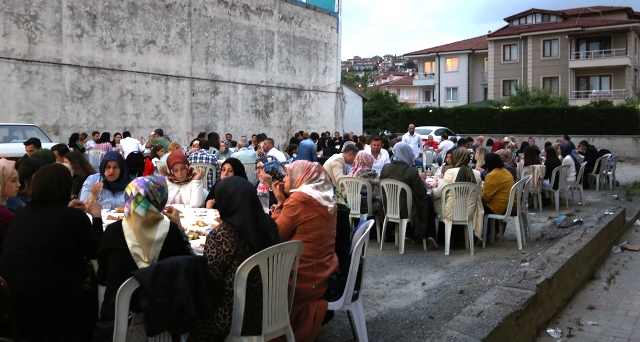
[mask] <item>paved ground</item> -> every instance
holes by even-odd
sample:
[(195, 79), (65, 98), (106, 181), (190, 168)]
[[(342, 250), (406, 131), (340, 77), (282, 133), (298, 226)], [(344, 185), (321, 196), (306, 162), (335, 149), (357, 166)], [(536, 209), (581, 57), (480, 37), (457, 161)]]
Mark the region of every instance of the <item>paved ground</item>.
[[(453, 248), (449, 256), (445, 256), (443, 250), (424, 252), (421, 245), (406, 245), (405, 255), (400, 255), (392, 243), (387, 243), (381, 252), (374, 239), (370, 242), (364, 281), (363, 297), (369, 341), (425, 341), (438, 334), (442, 326), (468, 305), (527, 262), (533, 259), (572, 231), (595, 225), (608, 209), (620, 206), (627, 207), (627, 217), (640, 210), (640, 197), (626, 199), (624, 187), (620, 187), (610, 191), (585, 191), (585, 206), (577, 206), (578, 198), (570, 204), (570, 210), (563, 206), (559, 212), (546, 206), (541, 213), (531, 208), (532, 234), (533, 238), (522, 251), (517, 249), (513, 223), (508, 224), (505, 239), (486, 248), (477, 247), (473, 257), (463, 248)], [(354, 341), (345, 312), (338, 312), (332, 321), (323, 327), (317, 341)], [(616, 176), (623, 186), (632, 183), (636, 178), (638, 163), (619, 162)], [(559, 230), (552, 220), (561, 214), (583, 219), (584, 225)], [(625, 302), (640, 307), (640, 297), (637, 290)], [(600, 285), (610, 274), (601, 270), (601, 279), (595, 282)], [(632, 265), (627, 261), (627, 274), (631, 276)], [(599, 322), (584, 315), (584, 330), (588, 320)], [(626, 252), (618, 255), (628, 257), (631, 252)], [(640, 245), (640, 233), (637, 233), (637, 240)], [(569, 326), (561, 321), (561, 327)], [(640, 264), (640, 254), (636, 257)]]

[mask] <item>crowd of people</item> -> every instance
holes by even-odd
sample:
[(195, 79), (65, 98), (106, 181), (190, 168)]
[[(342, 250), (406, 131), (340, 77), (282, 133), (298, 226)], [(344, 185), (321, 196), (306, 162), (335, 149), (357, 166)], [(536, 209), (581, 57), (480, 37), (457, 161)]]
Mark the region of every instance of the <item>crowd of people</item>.
[[(12, 289), (16, 299), (19, 328), (23, 337), (87, 340), (109, 340), (113, 331), (116, 292), (132, 272), (173, 257), (194, 255), (174, 204), (219, 210), (220, 224), (207, 235), (203, 256), (206, 260), (205, 279), (211, 311), (208, 316), (196, 319), (189, 338), (198, 341), (223, 340), (229, 334), (233, 307), (233, 280), (237, 267), (253, 254), (283, 241), (299, 240), (304, 243), (290, 318), (296, 341), (314, 341), (328, 317), (326, 293), (331, 276), (342, 270), (336, 232), (343, 223), (339, 213), (349, 207), (338, 181), (344, 177), (360, 177), (371, 183), (374, 218), (382, 221), (384, 198), (379, 186), (382, 179), (397, 179), (412, 189), (412, 210), (401, 215), (412, 220), (406, 237), (427, 240), (431, 249), (438, 249), (435, 215), (450, 215), (451, 199), (442, 199), (443, 186), (459, 181), (482, 185), (481, 202), (469, 202), (471, 215), (503, 214), (507, 208), (510, 188), (526, 171), (544, 174), (542, 186), (548, 185), (552, 169), (562, 164), (571, 166), (567, 182), (574, 182), (582, 160), (592, 169), (599, 152), (584, 140), (576, 148), (568, 136), (554, 144), (545, 142), (542, 154), (533, 137), (518, 145), (513, 137), (451, 139), (443, 134), (438, 142), (431, 136), (423, 139), (412, 124), (402, 137), (361, 136), (299, 131), (290, 140), (283, 151), (264, 133), (234, 140), (232, 134), (200, 133), (186, 147), (169, 140), (159, 128), (146, 139), (134, 139), (129, 131), (112, 135), (108, 132), (72, 133), (68, 143), (43, 149), (37, 137), (25, 140), (25, 156), (17, 162), (0, 158), (0, 274)], [(251, 273), (247, 293), (248, 303), (243, 334), (260, 334), (262, 283), (259, 274)], [(422, 170), (421, 155), (428, 149), (438, 154), (439, 166), (434, 170)], [(259, 181), (269, 189), (269, 210), (266, 214), (255, 192)], [(124, 212), (124, 219), (110, 224), (103, 231), (102, 210)], [(102, 151), (102, 158), (96, 170), (85, 156), (92, 150)], [(97, 284), (106, 286), (102, 306), (98, 313)], [(475, 237), (481, 239), (482, 220), (476, 218)], [(98, 259), (95, 273), (87, 261)], [(210, 168), (194, 168), (193, 164), (208, 164)], [(427, 176), (434, 176), (439, 180), (427, 184)]]

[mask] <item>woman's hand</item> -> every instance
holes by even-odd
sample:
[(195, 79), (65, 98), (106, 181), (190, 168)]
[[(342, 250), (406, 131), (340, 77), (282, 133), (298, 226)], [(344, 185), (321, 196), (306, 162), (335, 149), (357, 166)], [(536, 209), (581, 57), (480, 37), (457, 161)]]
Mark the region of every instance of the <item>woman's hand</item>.
[(204, 168), (200, 167), (199, 167), (196, 172), (196, 174), (193, 179), (196, 180), (202, 180), (205, 175)]
[(86, 212), (92, 216), (94, 218), (100, 218), (101, 216), (101, 212), (102, 208), (101, 204), (97, 201), (93, 200), (88, 200), (85, 204)]
[(162, 213), (168, 218), (170, 222), (177, 224), (180, 229), (183, 230), (180, 219), (180, 214), (181, 212), (177, 209), (171, 206), (168, 206), (163, 209)]
[(101, 192), (103, 188), (104, 184), (102, 182), (98, 182), (98, 183), (93, 184), (91, 188), (91, 195), (95, 198), (97, 198)]
[(215, 199), (211, 199), (207, 201), (206, 200), (205, 208), (210, 209), (212, 209), (215, 204)]
[(81, 210), (85, 211), (85, 202), (82, 201), (78, 199), (73, 199), (69, 202), (68, 207), (73, 208), (81, 209)]
[(275, 181), (272, 185), (272, 189), (278, 203), (278, 206), (282, 205), (282, 204), (286, 198), (284, 191), (284, 183), (279, 181)]
[(426, 172), (420, 172), (419, 175), (422, 180), (425, 181), (427, 177)]

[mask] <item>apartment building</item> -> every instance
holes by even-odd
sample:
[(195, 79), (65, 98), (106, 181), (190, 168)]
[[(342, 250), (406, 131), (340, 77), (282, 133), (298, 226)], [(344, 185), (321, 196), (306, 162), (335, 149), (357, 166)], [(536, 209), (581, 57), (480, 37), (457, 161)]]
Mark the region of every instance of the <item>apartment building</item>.
[(403, 102), (414, 108), (418, 106), (419, 98), (419, 88), (414, 86), (414, 77), (413, 73), (408, 73), (392, 72), (384, 79), (391, 80), (383, 83), (377, 83), (368, 89), (380, 89), (397, 95), (398, 101)]
[(611, 100), (616, 104), (624, 102), (624, 98), (633, 97), (636, 89), (640, 89), (639, 70), (639, 60), (640, 14), (629, 7), (603, 6), (595, 6), (554, 11), (533, 8), (506, 18), (507, 26), (487, 34), (488, 50), (488, 98), (499, 100), (514, 92), (517, 84), (547, 89), (554, 93), (566, 94), (571, 105), (584, 105), (594, 100), (603, 98)]
[(413, 83), (419, 93), (416, 107), (434, 106), (439, 107), (453, 107), (486, 100), (488, 95), (488, 43), (485, 35), (405, 54), (405, 58), (417, 59), (418, 71)]

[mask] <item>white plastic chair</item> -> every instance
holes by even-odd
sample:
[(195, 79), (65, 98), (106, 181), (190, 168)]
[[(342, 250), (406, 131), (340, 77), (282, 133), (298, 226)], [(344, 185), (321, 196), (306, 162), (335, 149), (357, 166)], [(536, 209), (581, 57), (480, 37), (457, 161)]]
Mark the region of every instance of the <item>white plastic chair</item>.
[(436, 167), (437, 157), (437, 153), (433, 150), (431, 150), (425, 149), (422, 154), (422, 158), (423, 166), (425, 171), (429, 168), (433, 169)]
[(575, 188), (578, 192), (579, 190), (580, 198), (580, 202), (582, 206), (584, 206), (583, 193), (584, 170), (587, 163), (588, 162), (583, 162), (577, 175), (575, 183), (568, 186), (568, 190), (571, 191), (572, 200), (574, 200), (574, 195), (573, 191)]
[(522, 195), (520, 199), (520, 205), (518, 209), (520, 216), (519, 215), (521, 228), (523, 238), (522, 239), (523, 246), (526, 246), (526, 240), (531, 238), (530, 229), (531, 225), (529, 217), (528, 204), (529, 196), (529, 192), (531, 188), (529, 185), (532, 180), (532, 175), (527, 175), (522, 178), (525, 183), (522, 190)]
[[(483, 225), (483, 248), (485, 248), (487, 231), (490, 227), (490, 235), (492, 243), (495, 235), (495, 221), (497, 220), (506, 221), (511, 215), (514, 203), (516, 206), (516, 216), (513, 221), (516, 227), (516, 234), (518, 249), (522, 250), (522, 237), (521, 214), (521, 199), (524, 185), (531, 179), (525, 177), (514, 184), (511, 188), (507, 208), (505, 214), (485, 214)], [(489, 219), (494, 219), (491, 223), (489, 228)]]
[(615, 172), (617, 163), (617, 156), (614, 156), (609, 158), (606, 163), (606, 171), (605, 178), (607, 182), (608, 182), (610, 186), (611, 191), (613, 187), (616, 180), (615, 176)]
[[(128, 341), (131, 339), (139, 340), (138, 336), (132, 336), (128, 325), (130, 313), (129, 309), (132, 293), (138, 288), (140, 284), (135, 278), (131, 277), (122, 284), (118, 290), (116, 297), (115, 310), (115, 315), (113, 341), (122, 342)], [(170, 333), (164, 332), (156, 336), (148, 338), (148, 342), (169, 342), (173, 340)], [(181, 337), (181, 341), (186, 341), (186, 335)]]
[[(192, 163), (191, 166), (196, 171), (196, 173), (199, 168), (203, 168), (204, 170), (203, 185), (204, 190), (208, 192), (209, 192), (216, 182), (217, 174), (217, 169), (215, 165), (204, 163)], [(208, 180), (208, 175), (210, 171), (213, 172), (212, 182), (210, 186), (209, 187)]]
[[(267, 341), (285, 334), (287, 341), (294, 342), (295, 338), (290, 324), (289, 315), (295, 290), (298, 265), (303, 246), (302, 241), (288, 241), (265, 249), (246, 259), (237, 269), (234, 281), (234, 303), (231, 330), (225, 341)], [(263, 286), (263, 323), (261, 336), (241, 336), (245, 309), (246, 289), (249, 273), (257, 266), (259, 267)]]
[(164, 162), (159, 160), (155, 162), (156, 169), (160, 175), (167, 175), (168, 173), (166, 162)]
[[(441, 215), (436, 217), (436, 227), (438, 227), (440, 221), (445, 223), (445, 255), (449, 255), (451, 233), (453, 224), (466, 225), (465, 230), (465, 247), (470, 250), (471, 255), (474, 255), (473, 232), (473, 216), (469, 217), (468, 213), (469, 201), (469, 197), (474, 197), (476, 201), (480, 201), (481, 188), (475, 183), (452, 183), (443, 187), (440, 201), (442, 206)], [(452, 216), (452, 220), (446, 220), (445, 209), (448, 196), (453, 196)], [(426, 252), (426, 238), (423, 243)]]
[(592, 173), (589, 174), (590, 178), (595, 180), (596, 186), (596, 191), (599, 191), (600, 183), (604, 182), (606, 178), (607, 171), (606, 169), (607, 161), (612, 155), (608, 153), (596, 159)]
[[(344, 190), (342, 192), (350, 206), (350, 212), (349, 216), (352, 230), (355, 223), (353, 223), (355, 218), (358, 222), (362, 219), (366, 220), (369, 217), (373, 217), (372, 198), (372, 186), (370, 182), (362, 178), (346, 176), (341, 178), (338, 180), (339, 188)], [(368, 213), (361, 214), (362, 198), (361, 190), (364, 187), (366, 191), (366, 202)], [(380, 237), (379, 226), (377, 230), (378, 237), (378, 241), (380, 241)]]
[(528, 193), (536, 197), (537, 197), (537, 203), (534, 199), (534, 209), (536, 205), (540, 212), (542, 212), (542, 186), (546, 169), (546, 165), (531, 165), (523, 168), (520, 178), (524, 178), (527, 175), (535, 175), (534, 169), (538, 168), (537, 179), (532, 178), (528, 185)]
[(86, 156), (87, 156), (89, 162), (95, 170), (99, 170), (100, 164), (106, 153), (105, 151), (99, 150), (91, 149), (86, 152)]
[(244, 168), (248, 179), (253, 185), (256, 185), (258, 182), (255, 163), (243, 163)]
[[(567, 209), (569, 209), (569, 206), (567, 194), (568, 186), (566, 181), (569, 168), (572, 166), (568, 165), (562, 165), (555, 168), (552, 172), (549, 185), (549, 191), (553, 192), (554, 196), (552, 197), (554, 200), (556, 211), (559, 211), (560, 203), (560, 194), (561, 192), (565, 194)], [(555, 182), (557, 173), (559, 173), (557, 189), (554, 189)]]
[[(351, 262), (345, 288), (341, 298), (328, 304), (328, 310), (338, 311), (344, 310), (351, 314), (355, 322), (357, 334), (357, 339), (354, 337), (357, 341), (364, 342), (368, 341), (365, 312), (364, 311), (362, 301), (362, 284), (368, 246), (370, 232), (375, 220), (367, 220), (356, 232), (352, 240), (351, 257)], [(359, 272), (361, 279), (358, 287), (356, 289), (356, 284)], [(354, 296), (358, 296), (354, 301)]]
[[(399, 254), (404, 254), (404, 243), (406, 232), (406, 227), (410, 220), (412, 209), (412, 192), (410, 187), (401, 181), (389, 179), (382, 179), (380, 183), (383, 193), (386, 197), (384, 204), (385, 217), (380, 238), (380, 250), (383, 250), (384, 238), (388, 222), (398, 222), (398, 228), (396, 231), (396, 245), (399, 245)], [(403, 189), (406, 194), (406, 198), (408, 218), (401, 218), (401, 213), (400, 200)]]

